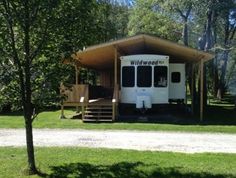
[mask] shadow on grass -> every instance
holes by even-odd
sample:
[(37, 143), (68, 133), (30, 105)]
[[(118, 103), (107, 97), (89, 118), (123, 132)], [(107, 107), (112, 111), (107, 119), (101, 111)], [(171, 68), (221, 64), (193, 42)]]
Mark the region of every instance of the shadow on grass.
[(236, 123), (236, 109), (232, 107), (228, 107), (212, 106), (208, 106), (206, 109), (204, 119), (205, 117), (203, 124), (216, 125), (235, 125)]
[(15, 111), (13, 112), (0, 112), (0, 115), (3, 116), (23, 116), (23, 112), (21, 111)]
[[(196, 114), (192, 115), (188, 113), (182, 108), (176, 105), (171, 105), (164, 109), (165, 110), (161, 112), (157, 112), (149, 113), (141, 115), (139, 114), (127, 115), (119, 116), (117, 121), (122, 123), (154, 123), (167, 124), (188, 125), (236, 125), (236, 108), (233, 106), (222, 106), (208, 105), (204, 110), (204, 117), (203, 121), (200, 121), (199, 116), (199, 111), (195, 110)], [(189, 104), (186, 108), (190, 108)], [(143, 118), (144, 120), (141, 119)]]
[[(67, 177), (86, 178), (96, 178), (94, 177), (103, 178), (160, 178), (158, 177), (165, 178), (173, 177), (190, 178), (188, 177), (195, 178), (215, 178), (230, 177), (233, 175), (225, 175), (221, 174), (213, 175), (209, 173), (181, 172), (181, 167), (163, 168), (158, 167), (158, 165), (148, 165), (141, 162), (130, 163), (128, 162), (121, 162), (116, 164), (110, 165), (94, 165), (86, 163), (73, 163), (60, 166), (51, 167), (52, 173), (45, 177), (52, 178), (63, 178)], [(154, 169), (147, 171), (141, 169), (143, 168), (149, 168), (151, 167), (155, 167)]]

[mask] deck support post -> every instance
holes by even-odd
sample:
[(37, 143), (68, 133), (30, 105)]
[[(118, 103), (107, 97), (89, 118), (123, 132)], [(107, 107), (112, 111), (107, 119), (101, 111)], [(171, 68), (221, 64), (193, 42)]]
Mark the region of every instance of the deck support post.
[[(78, 80), (79, 76), (78, 78), (79, 72), (78, 66), (79, 65), (75, 64), (75, 82), (76, 86), (75, 87), (75, 93), (76, 91), (75, 95), (76, 93), (76, 99), (78, 95), (77, 87), (78, 85)], [(76, 106), (76, 112), (79, 113), (79, 108), (80, 107)]]
[(200, 121), (203, 121), (203, 117), (204, 107), (203, 109), (204, 105), (203, 107), (204, 103), (203, 104), (204, 100), (203, 102), (204, 99), (203, 97), (204, 95), (203, 96), (204, 90), (204, 62), (203, 58), (201, 58), (200, 63)]
[(60, 119), (65, 119), (66, 118), (64, 114), (64, 104), (62, 102), (61, 107), (61, 112)]
[(118, 55), (117, 48), (115, 45), (114, 58), (114, 86), (118, 85), (117, 84), (117, 69)]
[(116, 95), (115, 99), (115, 103), (113, 100), (112, 103), (112, 119), (114, 122), (117, 114), (117, 104), (118, 100), (117, 96), (117, 92), (116, 89), (117, 91), (118, 81), (117, 76), (118, 74), (117, 69), (118, 71), (117, 67), (118, 59), (118, 51), (117, 46), (114, 46), (115, 50), (114, 51), (114, 87), (115, 97)]
[(195, 102), (194, 93), (194, 89), (195, 85), (194, 87), (195, 83), (195, 64), (192, 64), (191, 79), (191, 109), (193, 116), (195, 112), (194, 107)]
[(115, 121), (116, 111), (116, 103), (114, 102), (112, 102), (112, 121), (114, 122)]
[(84, 121), (85, 115), (85, 106), (83, 102), (82, 104), (81, 110), (82, 116), (82, 121)]
[[(66, 118), (64, 114), (64, 102), (65, 101), (61, 100), (61, 114), (59, 118), (61, 119), (65, 119)], [(60, 93), (62, 96), (62, 92), (63, 93), (65, 88), (62, 82), (60, 84)]]

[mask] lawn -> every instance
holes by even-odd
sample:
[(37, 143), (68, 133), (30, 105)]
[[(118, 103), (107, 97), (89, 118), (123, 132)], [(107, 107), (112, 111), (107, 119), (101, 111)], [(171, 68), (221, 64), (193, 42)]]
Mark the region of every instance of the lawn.
[[(68, 148), (36, 148), (35, 153), (38, 167), (42, 173), (45, 173), (44, 177), (66, 177), (91, 178), (95, 177), (106, 178), (153, 178), (162, 177), (167, 178), (171, 177), (194, 178), (207, 178), (232, 177), (236, 177), (236, 154), (211, 154), (207, 153), (201, 154), (187, 154), (163, 152), (139, 151), (123, 150), (101, 149), (79, 148)], [(0, 177), (24, 177), (26, 162), (26, 152), (25, 148), (0, 148), (0, 160), (1, 164), (0, 169)], [(34, 178), (39, 176), (30, 176)]]
[[(33, 124), (34, 128), (66, 128), (77, 129), (75, 128), (84, 129), (88, 129), (107, 130), (111, 129), (126, 130), (132, 130), (155, 131), (181, 131), (190, 132), (188, 131), (195, 132), (215, 132), (232, 133), (236, 133), (236, 125), (221, 125), (221, 123), (218, 123), (218, 125), (198, 124), (190, 124), (186, 125), (174, 124), (169, 124), (147, 123), (129, 123), (125, 122), (105, 123), (82, 123), (81, 120), (75, 119), (59, 119), (60, 111), (47, 111), (39, 114), (35, 120)], [(18, 113), (10, 113), (12, 114), (0, 115), (0, 128), (24, 128), (24, 120), (22, 116)], [(66, 110), (66, 115), (70, 117), (74, 111)], [(220, 120), (213, 120), (208, 119), (215, 124)], [(222, 113), (222, 117), (225, 117), (226, 120), (231, 118), (226, 116), (226, 117)], [(224, 111), (231, 114), (232, 110), (228, 111)], [(218, 114), (216, 118), (220, 118)], [(234, 120), (236, 120), (236, 116)], [(214, 115), (214, 111), (213, 112)]]

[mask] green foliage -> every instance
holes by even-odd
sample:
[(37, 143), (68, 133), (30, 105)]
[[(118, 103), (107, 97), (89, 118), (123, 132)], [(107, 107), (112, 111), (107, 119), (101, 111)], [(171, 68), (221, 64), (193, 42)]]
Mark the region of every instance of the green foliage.
[(162, 8), (153, 0), (144, 1), (142, 0), (137, 0), (135, 5), (130, 14), (130, 18), (128, 26), (129, 30), (129, 35), (132, 35), (140, 33), (144, 33), (156, 35), (165, 39), (169, 39), (173, 41), (178, 41), (181, 37), (181, 31), (180, 29), (181, 25), (170, 17), (165, 14)]
[[(31, 74), (32, 96), (32, 103), (38, 108), (44, 108), (58, 105), (60, 100), (59, 89), (60, 82), (71, 83), (75, 83), (75, 74), (73, 66), (62, 64), (62, 59), (70, 57), (71, 54), (90, 45), (125, 36), (127, 33), (126, 25), (128, 20), (126, 17), (128, 12), (128, 8), (125, 4), (111, 3), (109, 1), (83, 0), (55, 1), (31, 1), (29, 6), (32, 13), (30, 32), (30, 43), (31, 47), (30, 52), (34, 59), (30, 67)], [(14, 62), (12, 50), (9, 42), (10, 36), (7, 26), (7, 22), (4, 19), (4, 14), (0, 13), (0, 66), (0, 112), (2, 107), (11, 106), (12, 110), (16, 110), (21, 109), (21, 102), (19, 82), (18, 69)], [(13, 15), (14, 33), (16, 37), (16, 49), (19, 55), (19, 58), (23, 61), (25, 57), (23, 40), (24, 40), (23, 26), (21, 24), (23, 17), (23, 13), (20, 13), (24, 7), (21, 1), (19, 0), (14, 2), (15, 6), (15, 10)], [(81, 76), (85, 76), (80, 80), (89, 81), (88, 83), (94, 83), (96, 74), (92, 71), (83, 69)], [(3, 4), (0, 4), (0, 12), (3, 12)]]
[[(32, 100), (33, 104), (40, 108), (58, 105), (59, 99), (59, 82), (74, 83), (74, 70), (73, 66), (65, 65), (61, 63), (63, 58), (70, 58), (71, 54), (88, 46), (99, 43), (108, 41), (139, 33), (146, 33), (156, 35), (163, 38), (178, 42), (183, 43), (182, 30), (185, 25), (181, 13), (185, 16), (190, 6), (192, 6), (191, 12), (187, 23), (188, 27), (189, 45), (196, 48), (198, 44), (198, 38), (204, 36), (207, 19), (207, 13), (210, 9), (214, 11), (214, 19), (212, 26), (212, 32), (214, 39), (214, 47), (210, 50), (216, 54), (216, 59), (214, 63), (208, 65), (207, 69), (209, 78), (209, 90), (214, 93), (214, 84), (212, 78), (216, 75), (212, 72), (215, 66), (218, 71), (218, 80), (222, 74), (224, 80), (225, 86), (232, 83), (233, 77), (229, 77), (234, 73), (234, 67), (228, 66), (228, 72), (225, 76), (221, 65), (223, 61), (233, 60), (234, 53), (232, 49), (235, 42), (234, 29), (235, 31), (235, 2), (232, 0), (223, 1), (191, 0), (146, 0), (127, 1), (105, 0), (96, 0), (40, 1), (32, 0), (29, 5), (31, 13), (30, 22), (30, 50), (31, 54), (35, 59), (30, 67), (32, 74), (31, 78), (33, 95)], [(14, 62), (12, 50), (10, 43), (12, 38), (9, 34), (8, 25), (4, 16), (3, 4), (1, 2), (0, 7), (0, 108), (10, 106), (14, 110), (21, 109), (21, 104), (18, 69)], [(19, 57), (23, 61), (25, 57), (24, 48), (24, 12), (23, 14), (24, 7), (21, 0), (11, 1), (6, 1), (12, 3), (12, 19), (16, 45)], [(96, 80), (96, 73), (91, 70), (83, 69), (81, 72), (81, 80), (85, 83), (94, 84)], [(229, 58), (224, 58), (223, 55), (225, 49), (229, 50)], [(226, 35), (228, 34), (233, 37), (225, 43)], [(235, 64), (230, 61), (230, 65)]]

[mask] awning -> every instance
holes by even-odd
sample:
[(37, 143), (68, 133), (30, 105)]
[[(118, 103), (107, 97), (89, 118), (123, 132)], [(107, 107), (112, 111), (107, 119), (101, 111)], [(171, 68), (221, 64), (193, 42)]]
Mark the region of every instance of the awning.
[(114, 68), (115, 49), (116, 51), (116, 48), (120, 56), (132, 55), (137, 54), (151, 54), (166, 55), (170, 56), (170, 62), (184, 62), (188, 63), (199, 62), (200, 60), (207, 61), (213, 58), (214, 55), (176, 43), (156, 37), (148, 35), (143, 34), (118, 40), (91, 46), (82, 51), (79, 51), (72, 55), (73, 59), (79, 60), (79, 62), (82, 66), (95, 69), (105, 69)]

